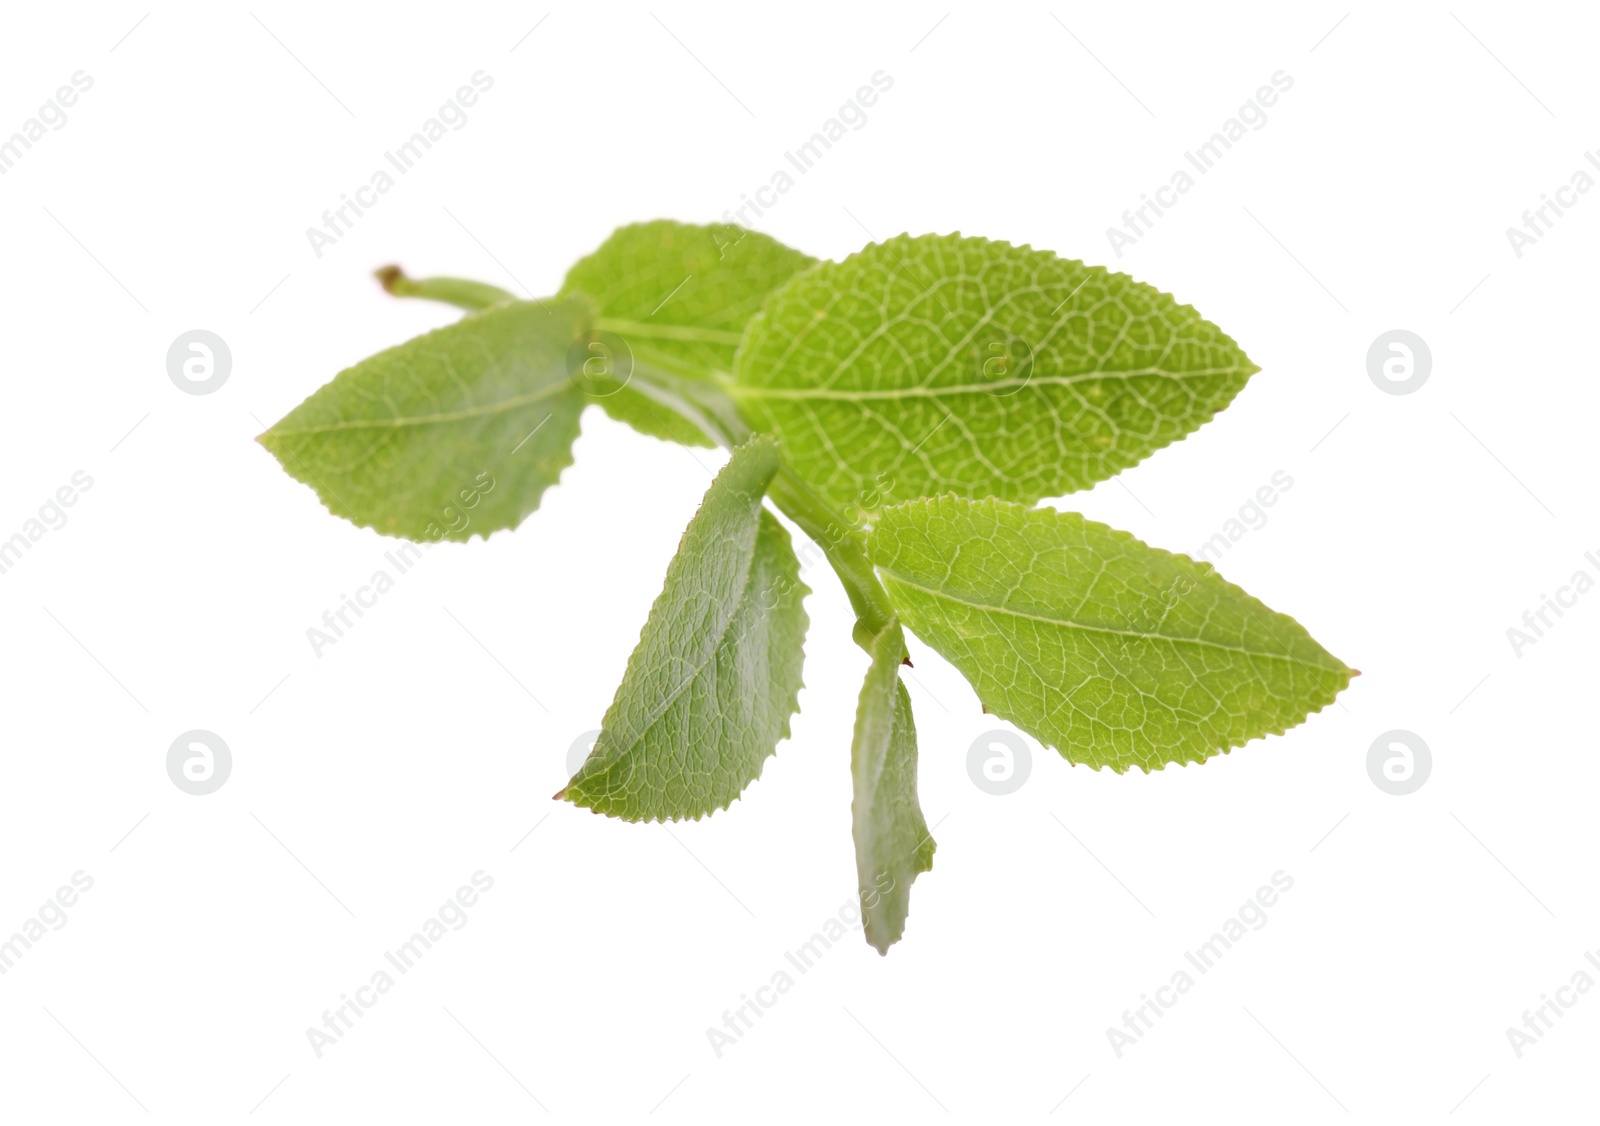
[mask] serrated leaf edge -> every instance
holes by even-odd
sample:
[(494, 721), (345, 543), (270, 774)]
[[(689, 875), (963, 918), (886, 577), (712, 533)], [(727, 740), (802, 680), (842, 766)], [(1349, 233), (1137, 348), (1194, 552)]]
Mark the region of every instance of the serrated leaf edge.
[[(1259, 735), (1236, 741), (1230, 738), (1226, 746), (1214, 749), (1211, 753), (1198, 758), (1167, 758), (1152, 767), (1134, 761), (1122, 765), (1074, 760), (1064, 750), (1041, 738), (1028, 727), (987, 701), (979, 701), (989, 713), (1009, 723), (1054, 750), (1073, 767), (1084, 766), (1096, 771), (1105, 770), (1121, 775), (1136, 767), (1147, 775), (1156, 770), (1164, 770), (1168, 765), (1201, 766), (1218, 755), (1229, 755), (1231, 751), (1270, 736), (1283, 736), (1290, 730), (1304, 724), (1312, 716), (1320, 713), (1336, 700), (1361, 671), (1352, 668), (1323, 647), (1298, 620), (1283, 612), (1272, 610), (1253, 595), (1228, 580), (1210, 563), (1148, 544), (1131, 533), (1090, 519), (1074, 512), (1065, 512), (1045, 506), (1025, 506), (994, 498), (975, 500), (951, 493), (921, 498), (886, 507), (884, 511), (903, 510), (950, 501), (972, 506), (1023, 508), (1029, 511), (1047, 511), (1075, 517), (1106, 530), (1114, 537), (1158, 554), (1182, 559), (1213, 576), (1227, 587), (1241, 595), (1251, 603), (1253, 608), (1284, 619), (1341, 665), (1346, 673), (1345, 683), (1308, 711), (1300, 721), (1267, 729)], [(873, 562), (875, 568), (891, 576), (893, 572)]]
[[(740, 384), (737, 379), (743, 357), (759, 333), (765, 332), (770, 312), (788, 288), (798, 284), (810, 274), (831, 266), (843, 266), (874, 250), (886, 247), (897, 241), (931, 238), (950, 244), (963, 240), (981, 242), (1009, 249), (1045, 255), (1105, 277), (1123, 277), (1132, 285), (1171, 301), (1176, 309), (1190, 313), (1215, 329), (1221, 337), (1245, 362), (1236, 369), (1219, 369), (1211, 374), (1239, 374), (1247, 381), (1264, 369), (1253, 361), (1234, 338), (1192, 305), (1178, 300), (1174, 294), (1109, 267), (1068, 258), (1048, 248), (1038, 249), (1027, 243), (1016, 244), (983, 236), (966, 236), (958, 230), (946, 234), (913, 235), (908, 231), (879, 242), (874, 242), (838, 260), (820, 259), (797, 273), (768, 295), (761, 308), (747, 321), (742, 339), (735, 352), (734, 364), (735, 378), (726, 388), (737, 403), (746, 398), (760, 398), (759, 393)], [(1137, 467), (1158, 453), (1189, 439), (1211, 422), (1244, 391), (1242, 386), (1227, 402), (1199, 417), (1188, 431), (1075, 490), (1059, 495), (1066, 496), (1091, 489), (1098, 484)], [(863, 513), (875, 515), (883, 510), (862, 508)]]
[[(789, 699), (780, 732), (771, 749), (762, 755), (756, 775), (738, 791), (721, 804), (691, 815), (667, 816), (652, 815), (640, 817), (630, 817), (620, 813), (600, 809), (583, 803), (570, 793), (573, 780), (552, 796), (552, 800), (564, 800), (580, 808), (586, 809), (595, 814), (631, 823), (678, 823), (684, 821), (697, 821), (726, 810), (753, 785), (760, 780), (767, 762), (776, 755), (777, 747), (792, 737), (792, 721), (794, 716), (800, 714), (799, 695), (805, 689), (804, 664), (797, 686)], [(800, 577), (797, 569), (795, 587), (800, 629), (799, 643), (803, 653), (805, 639), (809, 631), (811, 623), (809, 615), (805, 608), (805, 599), (814, 592)], [(642, 643), (645, 631), (658, 606), (667, 595), (664, 587), (652, 603), (651, 609), (641, 627), (633, 651)], [(779, 520), (771, 518), (772, 526), (781, 537), (781, 541), (798, 563), (798, 557), (793, 555), (792, 536)], [(778, 439), (770, 435), (756, 434), (740, 449), (757, 442), (769, 443), (776, 448)], [(749, 588), (749, 572), (747, 569), (745, 586), (740, 593), (738, 600), (742, 601)], [(689, 529), (687, 524), (674, 555), (681, 551)], [(763, 503), (758, 514), (758, 522), (762, 516), (771, 517), (771, 513)], [(705, 503), (702, 497), (701, 507)], [(727, 628), (725, 624), (724, 637)], [(581, 765), (578, 773), (582, 772)]]

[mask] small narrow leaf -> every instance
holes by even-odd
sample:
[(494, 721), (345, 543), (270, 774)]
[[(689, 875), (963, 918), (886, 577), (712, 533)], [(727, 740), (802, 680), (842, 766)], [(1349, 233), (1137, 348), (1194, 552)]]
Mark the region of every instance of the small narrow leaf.
[(1270, 733), (1280, 734), (1331, 702), (1355, 673), (1316, 643), (1301, 626), (1222, 579), (1210, 565), (1148, 546), (1130, 535), (1071, 513), (945, 496), (887, 508), (870, 537), (868, 552), (906, 624), (968, 677), (988, 711), (1010, 721), (1072, 760), (1097, 767), (1159, 769), (1168, 761), (1197, 762)]
[(685, 533), (589, 758), (558, 797), (626, 821), (694, 819), (728, 806), (759, 773), (780, 740), (787, 738), (801, 683), (804, 637), (808, 623), (802, 600), (809, 590), (799, 579), (799, 565), (784, 529), (762, 506), (764, 494), (779, 465), (776, 443), (759, 437), (739, 448), (716, 478)]
[(571, 461), (585, 391), (567, 375), (567, 356), (572, 340), (586, 330), (590, 312), (579, 300), (501, 304), (384, 351), (340, 373), (258, 438), (292, 476), (313, 487), (331, 512), (364, 527), (416, 540), (463, 540), (520, 524)]
[(661, 394), (651, 394), (645, 383), (668, 383), (677, 378), (702, 381), (733, 370), (734, 354), (746, 324), (769, 294), (815, 260), (767, 236), (730, 225), (692, 225), (663, 220), (620, 227), (597, 250), (571, 267), (561, 293), (582, 293), (595, 304), (603, 323), (591, 344), (591, 390), (606, 412), (646, 434), (687, 444), (711, 446), (717, 444)]
[(787, 465), (837, 504), (871, 514), (888, 504), (946, 492), (1031, 503), (1088, 487), (1193, 431), (1229, 403), (1257, 368), (1224, 332), (1166, 294), (1118, 273), (1008, 243), (954, 236), (897, 237), (803, 273), (774, 295), (748, 329), (737, 362), (735, 395), (753, 427), (780, 436)]
[(902, 937), (909, 911), (910, 887), (918, 874), (931, 870), (935, 845), (922, 814), (917, 794), (917, 740), (909, 696), (898, 675), (905, 652), (902, 632), (897, 623), (877, 637), (859, 700), (852, 753), (854, 791), (852, 814), (859, 890), (866, 940), (882, 955)]

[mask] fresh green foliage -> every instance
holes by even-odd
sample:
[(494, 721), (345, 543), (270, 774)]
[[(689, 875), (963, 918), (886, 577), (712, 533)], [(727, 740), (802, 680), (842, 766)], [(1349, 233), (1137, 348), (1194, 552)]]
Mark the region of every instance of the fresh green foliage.
[(786, 464), (837, 505), (873, 512), (883, 504), (946, 492), (1029, 503), (1086, 488), (1189, 433), (1227, 405), (1257, 369), (1226, 334), (1171, 297), (1122, 275), (1024, 247), (978, 238), (903, 235), (807, 272), (770, 301), (750, 328), (736, 364), (736, 397), (756, 427), (781, 437)]
[(835, 263), (820, 263), (753, 231), (661, 221), (625, 227), (573, 267), (557, 298), (527, 302), (486, 283), (378, 272), (389, 292), (447, 302), (469, 311), (460, 322), (379, 354), (339, 374), (259, 439), (334, 512), (362, 526), (415, 539), (463, 539), (518, 525), (569, 462), (583, 407), (592, 402), (647, 435), (733, 451), (688, 526), (588, 759), (557, 797), (627, 821), (696, 819), (726, 807), (758, 776), (798, 710), (808, 589), (774, 506), (823, 549), (855, 612), (854, 638), (869, 655), (851, 750), (853, 832), (865, 936), (882, 953), (905, 932), (911, 883), (931, 867), (935, 846), (917, 798), (917, 734), (900, 669), (907, 656), (903, 622), (969, 679), (984, 706), (1077, 762), (1118, 771), (1200, 761), (1297, 724), (1335, 698), (1354, 674), (1295, 623), (1226, 582), (1210, 567), (1072, 514), (1029, 505), (1099, 482), (1196, 429), (1229, 403), (1257, 369), (1232, 340), (1190, 308), (1125, 276), (1024, 247), (957, 236), (901, 236)]
[(1061, 751), (1069, 760), (1097, 767), (1159, 769), (1168, 761), (1195, 763), (1269, 733), (1279, 734), (1332, 701), (1353, 675), (1296, 624), (1221, 578), (1210, 565), (1148, 546), (1130, 535), (1071, 513), (945, 496), (887, 508), (870, 536), (869, 555), (909, 627), (968, 677), (987, 709)]
[(803, 643), (808, 621), (801, 601), (810, 590), (799, 581), (799, 567), (786, 531), (763, 506), (766, 488), (779, 469), (778, 447), (770, 438), (758, 437), (738, 449), (715, 479), (668, 567), (664, 589), (653, 607), (590, 757), (558, 797), (629, 821), (695, 818), (727, 807), (759, 773), (764, 762), (787, 736), (802, 682)]
[(877, 636), (869, 649), (871, 661), (859, 700), (852, 753), (853, 794), (852, 817), (865, 937), (882, 954), (901, 938), (909, 910), (910, 885), (917, 875), (931, 869), (935, 846), (924, 819), (917, 796), (917, 742), (909, 695), (898, 674), (906, 650), (901, 630), (896, 623)]
[(586, 343), (586, 378), (595, 383), (594, 394), (607, 413), (648, 435), (694, 445), (715, 446), (717, 442), (694, 421), (695, 413), (673, 389), (679, 380), (708, 381), (720, 373), (730, 373), (745, 324), (771, 292), (816, 261), (764, 235), (734, 227), (700, 227), (664, 220), (621, 227), (596, 251), (573, 265), (560, 292), (586, 295), (600, 313), (600, 333)]
[(501, 304), (376, 355), (342, 372), (259, 438), (291, 475), (314, 488), (330, 511), (366, 528), (416, 540), (463, 539), (515, 526), (538, 507), (542, 495), (568, 464), (587, 396), (567, 374), (567, 351), (573, 338), (587, 330), (591, 314), (579, 301)]

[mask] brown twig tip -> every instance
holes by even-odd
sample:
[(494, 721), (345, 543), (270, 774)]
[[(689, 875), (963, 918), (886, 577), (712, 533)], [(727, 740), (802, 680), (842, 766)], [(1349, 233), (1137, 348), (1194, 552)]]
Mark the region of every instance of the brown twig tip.
[(385, 291), (391, 294), (395, 294), (397, 285), (406, 280), (406, 276), (402, 268), (394, 264), (390, 264), (381, 267), (374, 272), (374, 276), (379, 280)]
[(907, 656), (903, 657), (902, 664), (908, 667), (914, 667), (913, 663), (908, 654)]

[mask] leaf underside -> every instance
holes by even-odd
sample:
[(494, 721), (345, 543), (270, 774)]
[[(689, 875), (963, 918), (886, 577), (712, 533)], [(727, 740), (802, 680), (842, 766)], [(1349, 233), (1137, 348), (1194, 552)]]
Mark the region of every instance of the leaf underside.
[(1224, 332), (1166, 294), (1123, 275), (1025, 247), (978, 238), (904, 235), (803, 273), (774, 295), (748, 329), (735, 366), (737, 400), (754, 427), (781, 437), (787, 465), (836, 503), (871, 514), (890, 503), (946, 493), (1030, 503), (1088, 487), (1193, 431), (1229, 403), (1257, 368)]
[(363, 527), (416, 540), (463, 540), (520, 524), (569, 463), (586, 394), (566, 373), (569, 342), (585, 330), (591, 313), (580, 300), (500, 304), (373, 356), (340, 373), (258, 438), (292, 476), (315, 489), (330, 511)]
[(888, 508), (869, 538), (869, 554), (907, 625), (967, 676), (985, 707), (1077, 762), (1097, 767), (1159, 769), (1168, 761), (1197, 762), (1261, 736), (1282, 733), (1331, 702), (1355, 674), (1315, 642), (1295, 620), (1272, 610), (1221, 577), (1209, 565), (1146, 545), (1132, 536), (1071, 513), (945, 496)]
[(609, 385), (593, 389), (597, 401), (613, 417), (651, 436), (693, 445), (714, 446), (715, 442), (648, 385), (651, 376), (705, 381), (732, 370), (735, 350), (746, 324), (773, 290), (816, 261), (762, 234), (727, 225), (693, 225), (663, 220), (620, 227), (597, 250), (571, 267), (561, 294), (583, 293), (609, 322), (626, 322), (613, 331), (625, 344), (625, 354), (617, 359), (619, 371)]
[(911, 885), (917, 875), (931, 869), (936, 846), (926, 824), (917, 796), (917, 740), (909, 696), (898, 674), (904, 651), (903, 635), (897, 625), (877, 638), (859, 700), (852, 752), (853, 795), (852, 816), (863, 924), (867, 940), (882, 955), (902, 937), (908, 916)]
[(685, 533), (589, 758), (558, 797), (626, 821), (694, 819), (727, 807), (758, 775), (779, 741), (787, 737), (802, 681), (803, 643), (808, 621), (802, 602), (807, 593), (786, 531), (762, 506), (765, 489), (779, 467), (773, 440), (759, 437), (739, 448), (717, 477)]

